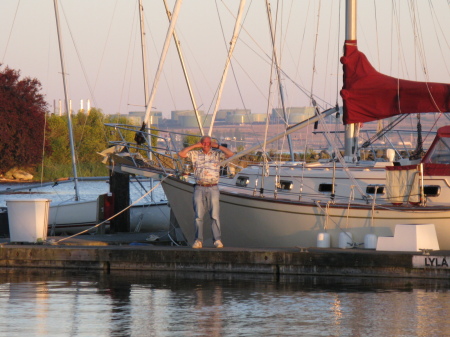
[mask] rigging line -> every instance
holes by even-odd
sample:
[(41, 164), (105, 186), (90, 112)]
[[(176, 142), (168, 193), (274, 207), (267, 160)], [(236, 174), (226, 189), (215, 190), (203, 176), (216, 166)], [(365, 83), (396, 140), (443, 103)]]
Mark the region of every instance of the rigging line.
[[(273, 78), (274, 67), (273, 65), (275, 61), (274, 62), (274, 58), (272, 55), (272, 64), (270, 68), (269, 86), (268, 90), (269, 94), (267, 101), (266, 120), (265, 130), (264, 134), (263, 151), (263, 155), (265, 159), (266, 149), (266, 145), (268, 134), (268, 129), (270, 118), (270, 112), (272, 105), (270, 101), (272, 96), (272, 90), (271, 90), (273, 82), (272, 78)], [(262, 182), (261, 186), (264, 186), (263, 182), (264, 180), (262, 177)]]
[[(124, 93), (124, 91), (127, 74), (128, 71), (129, 59), (134, 60), (134, 55), (136, 48), (136, 42), (137, 38), (136, 33), (136, 16), (133, 16), (132, 27), (130, 31), (130, 36), (126, 61), (123, 77), (121, 93), (118, 104), (118, 108), (117, 110), (120, 114)], [(128, 83), (127, 104), (128, 108), (128, 103), (130, 99), (131, 86), (133, 69), (133, 61), (131, 61), (129, 73)], [(139, 15), (139, 5), (136, 1), (136, 6), (138, 15)], [(133, 42), (133, 48), (131, 48), (132, 40)], [(134, 33), (134, 39), (133, 36), (133, 31)], [(130, 58), (130, 54), (132, 54), (131, 56)]]
[[(365, 193), (361, 187), (358, 182), (350, 171), (347, 164), (341, 154), (339, 149), (335, 143), (333, 142), (329, 143), (333, 145), (333, 150), (335, 153), (337, 158), (341, 164), (344, 172), (346, 173), (349, 178), (357, 188), (362, 197), (367, 201), (371, 196)], [(324, 130), (323, 136), (324, 135), (328, 140), (330, 136), (330, 130), (329, 132), (328, 124), (323, 120), (325, 119), (322, 119), (319, 122), (323, 128)]]
[[(291, 20), (291, 16), (293, 12), (292, 10), (294, 1), (291, 1), (291, 6), (289, 10), (288, 11), (289, 15), (288, 16), (288, 21), (286, 25), (286, 31), (290, 30), (289, 29), (290, 24)], [(284, 46), (287, 46), (287, 38), (288, 34), (287, 33), (283, 36), (285, 37), (282, 43), (280, 41), (280, 57), (283, 49), (284, 51)]]
[(114, 21), (114, 19), (117, 7), (118, 0), (116, 0), (113, 10), (113, 14), (108, 28), (107, 36), (105, 40), (105, 44), (104, 44), (102, 53), (99, 66), (98, 65), (98, 69), (94, 84), (94, 90), (95, 90), (98, 80), (101, 68), (106, 51), (106, 47), (108, 43), (109, 37), (111, 33), (111, 28)]
[(361, 149), (365, 148), (369, 146), (382, 137), (388, 132), (391, 130), (408, 116), (410, 115), (406, 114), (403, 114), (398, 116), (397, 116), (395, 120), (390, 123), (385, 127), (379, 131), (368, 140), (361, 145)]
[(427, 70), (427, 64), (425, 50), (424, 46), (423, 39), (419, 38), (424, 34), (419, 34), (421, 30), (419, 11), (417, 9), (417, 3), (415, 6), (411, 1), (410, 6), (410, 12), (412, 12), (412, 23), (414, 28), (415, 36), (415, 42), (417, 41), (417, 45), (415, 43), (417, 51), (418, 51), (423, 71), (423, 75), (424, 75), (426, 80), (425, 84), (427, 88), (430, 98), (438, 111), (441, 112), (438, 105), (436, 103), (428, 84), (429, 80), (429, 74)]
[[(300, 44), (300, 48), (298, 62), (296, 68), (295, 78), (296, 77), (297, 77), (299, 73), (300, 65), (300, 61), (303, 49), (305, 39), (306, 29), (308, 25), (308, 20), (309, 16), (308, 14), (310, 9), (310, 5), (311, 3), (309, 0), (307, 10), (306, 9), (305, 14), (306, 18), (303, 21), (305, 22), (303, 31), (302, 38)], [(301, 81), (301, 76), (300, 79)]]
[[(155, 53), (159, 55), (162, 52), (158, 52), (158, 49), (156, 45), (156, 42), (152, 33), (153, 31), (154, 30), (150, 29), (149, 22), (152, 22), (146, 17), (147, 11), (144, 11), (146, 30), (146, 37), (148, 33), (151, 37), (152, 42)], [(166, 86), (167, 86), (170, 97), (173, 105), (174, 105), (176, 111), (176, 104), (174, 96), (172, 91), (169, 85), (169, 82), (165, 71), (163, 69), (163, 74)]]
[(54, 244), (57, 244), (68, 239), (70, 239), (77, 236), (88, 232), (93, 229), (94, 229), (107, 222), (116, 217), (122, 213), (126, 211), (143, 199), (148, 195), (161, 184), (164, 180), (173, 174), (169, 174), (162, 178), (158, 184), (157, 184), (151, 189), (143, 195), (138, 199), (122, 210), (109, 218), (87, 229), (75, 234), (61, 239), (55, 242)]
[(391, 75), (392, 75), (393, 69), (393, 50), (394, 50), (393, 46), (393, 42), (394, 38), (393, 39), (394, 34), (394, 30), (393, 26), (394, 20), (394, 3), (392, 2), (390, 13), (391, 13), (390, 22), (390, 46), (389, 51), (390, 49), (390, 55), (389, 62), (390, 60), (389, 66), (389, 70), (388, 74)]
[[(267, 59), (266, 60), (258, 53), (257, 53), (255, 49), (250, 46), (247, 42), (243, 41), (241, 37), (239, 37), (241, 43), (248, 47), (252, 52), (262, 60), (266, 62), (269, 66), (271, 62), (271, 56), (266, 53), (262, 47), (252, 36), (246, 29), (243, 25), (241, 28), (255, 44)], [(309, 96), (308, 90), (303, 88), (299, 85), (295, 83), (294, 79), (289, 78), (289, 80), (295, 84), (306, 96)], [(226, 5), (224, 4), (225, 7), (230, 14), (235, 18), (237, 18), (236, 17)], [(280, 67), (280, 71), (286, 76), (287, 75)], [(303, 44), (302, 42), (302, 46), (303, 48)]]
[(311, 88), (310, 92), (312, 93), (313, 92), (315, 76), (316, 68), (316, 62), (317, 50), (318, 38), (320, 21), (321, 1), (321, 0), (319, 2), (319, 4), (317, 16), (317, 21), (315, 38), (314, 45), (313, 60), (312, 79), (311, 84)]
[[(61, 3), (61, 7), (72, 41), (74, 47), (81, 67), (84, 75), (85, 80), (92, 98), (95, 106), (97, 106), (96, 100), (91, 86), (88, 78), (87, 73), (74, 37), (74, 36), (70, 27), (69, 22), (64, 9), (64, 7)], [(88, 112), (86, 112), (86, 117), (83, 125), (81, 134), (77, 144), (76, 144), (75, 148), (80, 149), (81, 145), (89, 116)], [(106, 129), (102, 127), (103, 134), (107, 142)], [(76, 153), (77, 159), (78, 163), (78, 153)], [(77, 118), (77, 119), (79, 123), (79, 118)]]
[[(83, 63), (81, 61), (80, 55), (79, 55), (77, 46), (71, 30), (70, 27), (69, 22), (67, 19), (66, 13), (64, 10), (64, 6), (60, 4), (61, 8), (64, 18), (66, 21), (67, 28), (68, 28), (71, 39), (76, 52), (77, 52), (78, 60), (80, 63), (82, 70), (84, 71)], [(73, 146), (75, 160), (77, 163), (79, 162), (78, 153), (76, 150), (80, 148), (86, 124), (87, 119), (86, 118), (84, 124), (82, 127), (81, 132), (81, 136), (77, 144), (74, 136), (73, 141), (74, 143)], [(75, 126), (79, 123), (79, 118), (74, 119), (71, 128), (75, 130)], [(70, 118), (69, 114), (72, 115), (72, 111), (67, 111), (68, 119), (70, 122)], [(67, 104), (68, 110), (70, 110), (70, 102), (65, 103)], [(89, 83), (87, 80), (88, 84), (88, 88), (89, 87)], [(79, 166), (77, 170), (80, 170)], [(76, 199), (77, 201), (77, 196)]]
[(83, 62), (73, 34), (69, 24), (69, 22), (65, 12), (64, 6), (61, 3), (61, 8), (65, 19), (66, 21), (67, 27), (69, 31), (72, 41), (74, 47), (84, 75), (85, 80), (94, 103), (97, 106), (96, 100), (91, 86), (89, 81), (85, 67)]
[[(228, 51), (227, 47), (227, 43), (225, 35), (222, 21), (219, 10), (217, 0), (215, 0), (215, 3), (217, 16), (219, 20), (219, 25), (221, 30), (222, 36), (224, 43), (225, 47), (225, 51)], [(208, 115), (211, 110), (212, 106), (213, 105), (216, 98), (217, 97), (220, 86), (220, 82), (216, 87), (215, 92), (211, 100), (209, 107), (207, 111), (207, 113)]]
[(395, 11), (397, 38), (397, 66), (398, 66), (396, 78), (400, 79), (402, 73), (405, 78), (410, 78), (408, 68), (406, 64), (406, 57), (404, 53), (405, 48), (403, 46), (403, 40), (401, 36), (401, 27), (402, 29), (401, 20), (401, 15), (402, 11), (400, 7), (401, 7), (401, 4), (399, 4), (398, 11), (396, 9)]
[[(275, 40), (276, 40), (278, 26), (279, 26), (281, 31), (279, 35), (282, 37), (283, 36), (283, 32), (282, 30), (283, 26), (281, 22), (280, 25), (278, 25), (278, 20), (280, 16), (279, 17), (280, 0), (277, 0), (277, 2), (275, 14), (274, 34)], [(279, 48), (280, 52), (278, 53), (279, 55), (279, 59), (278, 66), (282, 63), (281, 56), (282, 55), (281, 50), (282, 43), (280, 40), (280, 44)], [(274, 45), (276, 45), (275, 42)], [(282, 21), (281, 19), (280, 21)]]
[[(241, 101), (241, 102), (243, 105), (244, 109), (246, 109), (246, 105), (243, 98), (242, 94), (237, 78), (234, 68), (234, 64), (231, 59), (230, 62), (230, 64), (232, 71), (233, 76), (235, 81)], [(247, 12), (244, 17), (241, 24), (241, 31), (243, 26), (247, 18), (247, 16), (250, 10), (250, 8), (253, 2), (251, 0), (250, 4), (247, 9)], [(251, 122), (251, 127), (253, 127), (252, 123)], [(233, 56), (233, 60), (235, 60), (234, 58)]]
[(373, 0), (374, 11), (375, 21), (376, 40), (376, 45), (377, 51), (376, 49), (377, 55), (378, 65), (378, 69), (381, 69), (380, 64), (380, 56), (379, 39), (378, 28), (377, 11), (376, 0)]
[[(285, 127), (284, 128), (284, 134), (288, 133), (287, 132), (287, 127), (289, 127), (289, 122), (290, 110), (285, 108), (284, 96), (284, 91), (281, 83), (279, 83), (280, 93), (281, 95), (277, 96), (278, 98), (278, 106), (283, 106), (283, 115), (282, 119), (284, 122)], [(279, 175), (280, 166), (282, 161), (282, 156), (284, 148), (286, 144), (287, 137), (283, 137), (281, 142), (281, 146), (278, 146), (279, 151), (278, 157), (278, 161), (281, 163), (276, 165), (275, 176)], [(273, 44), (273, 48), (276, 48), (276, 40), (279, 15), (279, 8), (281, 7), (278, 0), (275, 15), (275, 22), (273, 36), (274, 39)], [(279, 61), (275, 63), (275, 67), (277, 70), (277, 76), (276, 81), (281, 82), (280, 69), (281, 60), (282, 56), (281, 49), (282, 49), (280, 40), (280, 56)], [(291, 160), (294, 160), (293, 150), (290, 146), (288, 151), (292, 152)], [(277, 61), (277, 56), (276, 51), (273, 51), (275, 57), (275, 61)], [(278, 35), (283, 36), (282, 32)], [(283, 26), (281, 23), (280, 25), (281, 29)]]
[[(429, 75), (427, 69), (427, 64), (425, 50), (423, 42), (421, 38), (422, 34), (421, 33), (421, 28), (419, 12), (417, 9), (417, 4), (414, 4), (414, 2), (410, 2), (410, 7), (409, 5), (411, 20), (411, 24), (413, 28), (414, 36), (414, 44), (416, 52), (415, 51), (414, 55), (418, 54), (422, 69), (427, 82), (429, 79)], [(418, 77), (416, 73), (416, 81)], [(415, 71), (416, 69), (418, 67), (415, 67)]]
[(7, 43), (6, 44), (4, 53), (2, 59), (1, 63), (2, 63), (3, 65), (4, 61), (8, 48), (9, 44), (12, 34), (15, 23), (17, 16), (18, 11), (20, 3), (20, 0), (19, 0), (17, 4), (17, 5), (14, 16), (10, 31), (8, 35)]
[[(97, 106), (97, 104), (94, 93), (90, 84), (90, 82), (83, 62), (72, 31), (68, 22), (69, 22), (63, 5), (61, 3), (61, 7), (72, 41), (74, 47), (81, 67), (82, 69), (87, 86), (95, 106)], [(81, 148), (81, 144), (83, 139), (86, 128), (87, 122), (89, 118), (89, 111), (86, 111), (86, 115), (79, 140), (75, 147), (76, 148)], [(103, 135), (106, 142), (108, 139), (106, 129), (102, 128)], [(76, 159), (79, 160), (77, 151), (75, 153)]]
[[(331, 34), (328, 34), (327, 50), (326, 54), (325, 71), (326, 76), (325, 77), (323, 89), (324, 89), (323, 94), (324, 97), (326, 97), (326, 91), (328, 75), (328, 71), (329, 59), (331, 53), (330, 50), (330, 44)], [(331, 8), (330, 12), (330, 19), (327, 21), (330, 22), (332, 21), (332, 17), (333, 11)], [(332, 8), (334, 7), (330, 7)]]
[(45, 151), (45, 146), (46, 132), (45, 132), (47, 124), (47, 113), (45, 113), (44, 116), (44, 128), (43, 137), (42, 152), (42, 156), (41, 173), (41, 177), (40, 181), (42, 185), (43, 182), (44, 167)]
[[(332, 104), (326, 101), (320, 97), (315, 95), (311, 93), (305, 88), (304, 88), (297, 83), (280, 67), (279, 69), (283, 75), (307, 97), (312, 97), (318, 101), (323, 102), (319, 106), (325, 110), (326, 109), (322, 104), (328, 107), (332, 106)], [(247, 43), (240, 38), (241, 42), (245, 45), (257, 56), (268, 64), (271, 58), (268, 54), (264, 52), (261, 46), (256, 42), (245, 28), (246, 27), (242, 27), (242, 28), (259, 48), (267, 58), (269, 60), (265, 60), (261, 55), (257, 53), (255, 49), (253, 48)], [(261, 92), (263, 96), (264, 95), (257, 85), (254, 86)], [(337, 88), (336, 94), (338, 97), (339, 91)], [(237, 62), (239, 65), (239, 61), (235, 59), (234, 62)], [(249, 79), (254, 83), (254, 82), (249, 75)], [(241, 65), (241, 68), (245, 71), (245, 70)]]
[[(233, 64), (232, 59), (229, 60), (235, 82), (241, 101), (243, 105), (244, 109), (246, 109), (246, 105), (243, 98), (241, 89), (240, 88), (237, 79), (236, 73)], [(221, 31), (225, 46), (227, 46), (227, 42), (226, 39), (223, 26), (222, 21), (219, 10), (217, 0), (215, 2), (217, 15), (219, 20)], [(217, 96), (220, 88), (220, 82), (218, 86), (216, 89), (216, 91), (211, 101), (208, 111), (210, 111), (213, 103)], [(244, 21), (245, 21), (249, 12), (250, 6), (251, 8), (252, 0), (251, 2), (244, 17)], [(244, 29), (243, 28), (243, 23), (241, 23), (240, 26), (240, 30)], [(206, 121), (207, 116), (205, 114), (204, 120)], [(228, 51), (227, 47), (225, 49)], [(242, 65), (241, 68), (243, 69)], [(238, 63), (240, 66), (239, 62)], [(252, 129), (253, 131), (253, 126)]]
[[(295, 86), (308, 98), (312, 96), (316, 101), (320, 101), (328, 107), (334, 106), (333, 104), (328, 102), (322, 98), (316, 95), (311, 93), (310, 91), (299, 84), (291, 77), (280, 67), (280, 72)], [(255, 44), (266, 58), (265, 60), (262, 55), (256, 52), (256, 50), (252, 47), (239, 36), (240, 42), (246, 46), (258, 57), (269, 65), (270, 65), (271, 61), (271, 56), (267, 54), (261, 46), (252, 36), (246, 29), (243, 25), (242, 29), (249, 37)], [(226, 9), (235, 17), (231, 12), (229, 8), (225, 6)], [(319, 106), (321, 107), (325, 110), (325, 106)], [(303, 42), (301, 47), (303, 49)], [(298, 64), (297, 69), (300, 68)], [(306, 31), (306, 26), (305, 29)]]
[[(448, 48), (450, 48), (449, 43), (447, 40), (439, 21), (434, 8), (433, 3), (429, 0), (429, 3), (431, 10), (432, 17), (433, 15), (435, 19), (433, 20), (431, 20), (433, 24), (435, 32), (436, 30), (437, 32), (436, 25), (436, 21), (439, 28), (445, 42)], [(445, 58), (444, 53), (442, 49), (441, 43), (438, 43), (438, 46), (442, 57), (444, 61), (444, 65), (447, 71), (447, 75), (448, 73), (450, 75), (449, 67), (448, 69), (447, 64), (445, 61), (447, 59)]]
[[(401, 51), (400, 44), (401, 46), (401, 41), (399, 27), (399, 17), (397, 13), (397, 8), (393, 2), (393, 24), (397, 23), (396, 27), (397, 39), (397, 47), (398, 55), (399, 55), (400, 55)], [(399, 69), (397, 69), (397, 75), (395, 76), (397, 80), (397, 97), (400, 97), (399, 86)], [(397, 100), (398, 110), (401, 114), (401, 109), (400, 102), (401, 101)], [(397, 66), (398, 64), (398, 60), (399, 56), (397, 57)]]
[[(237, 40), (239, 35), (241, 31), (241, 23), (242, 15), (244, 11), (245, 4), (245, 0), (241, 0), (239, 6), (237, 19), (234, 24), (234, 27), (232, 37), (228, 47), (227, 56), (223, 72), (220, 81), (220, 87), (215, 103), (212, 115), (211, 124), (210, 123), (208, 134), (211, 135), (219, 106), (220, 105), (224, 87), (226, 82), (228, 72), (231, 61), (232, 55), (235, 49)], [(217, 1), (216, 4), (217, 7)]]
[[(341, 24), (341, 6), (342, 2), (340, 1), (339, 0), (338, 20), (337, 39), (338, 43), (337, 45), (338, 51), (337, 55), (341, 55), (342, 45), (340, 36), (341, 28), (340, 30)], [(339, 94), (339, 78), (338, 74), (341, 69), (340, 63), (338, 61), (336, 64), (336, 75), (337, 73), (336, 80), (336, 106), (338, 106)], [(337, 124), (336, 127), (337, 129)]]
[(416, 59), (418, 53), (419, 55), (419, 62), (421, 58), (420, 48), (419, 50), (420, 43), (419, 38), (417, 19), (417, 15), (412, 1), (410, 0), (408, 4), (409, 4), (409, 9), (411, 24), (414, 36), (414, 76), (415, 74), (414, 79), (418, 81), (417, 66), (417, 61)]

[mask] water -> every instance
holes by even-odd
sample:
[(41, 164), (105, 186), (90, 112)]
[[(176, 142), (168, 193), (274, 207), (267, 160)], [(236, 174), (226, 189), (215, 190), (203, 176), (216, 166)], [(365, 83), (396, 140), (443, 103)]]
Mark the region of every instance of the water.
[(0, 336), (446, 336), (450, 335), (448, 316), (450, 305), (449, 280), (427, 280), (348, 278), (336, 278), (293, 276), (277, 278), (265, 275), (228, 274), (115, 272), (111, 274), (39, 270), (14, 270), (2, 269), (0, 275)]
[[(74, 200), (75, 194), (73, 182), (61, 182), (56, 185), (42, 186), (38, 183), (31, 184), (29, 183), (0, 183), (0, 191), (11, 189), (25, 188), (26, 189), (9, 194), (0, 194), (0, 207), (6, 207), (6, 200), (17, 199), (30, 199), (41, 198), (50, 199), (56, 203), (65, 201)], [(81, 200), (95, 200), (101, 194), (109, 193), (110, 186), (105, 179), (100, 181), (79, 181), (79, 189)], [(132, 202), (137, 200), (150, 189), (150, 184), (149, 180), (142, 180), (142, 187), (138, 182), (130, 181), (130, 198)], [(164, 193), (160, 185), (153, 192), (153, 199), (156, 201), (166, 200)], [(151, 203), (151, 196), (149, 195), (136, 204), (146, 204)], [(155, 181), (154, 186), (159, 182)], [(30, 186), (33, 188), (26, 188)]]

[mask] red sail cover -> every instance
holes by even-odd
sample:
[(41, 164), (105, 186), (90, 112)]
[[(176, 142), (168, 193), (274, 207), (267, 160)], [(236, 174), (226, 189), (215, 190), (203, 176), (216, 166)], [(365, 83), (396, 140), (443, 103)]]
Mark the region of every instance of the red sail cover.
[(450, 112), (450, 84), (411, 81), (394, 78), (377, 72), (369, 62), (366, 56), (357, 49), (356, 41), (346, 40), (344, 54), (341, 60), (344, 73), (344, 82), (341, 94), (344, 104), (344, 124), (374, 121), (400, 114), (413, 113)]

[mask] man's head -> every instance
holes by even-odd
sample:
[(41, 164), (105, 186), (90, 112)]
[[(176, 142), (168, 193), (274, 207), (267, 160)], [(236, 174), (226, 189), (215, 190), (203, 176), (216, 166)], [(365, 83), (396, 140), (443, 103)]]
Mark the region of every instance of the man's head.
[(200, 142), (202, 145), (202, 149), (204, 153), (208, 153), (210, 151), (211, 147), (211, 137), (207, 136), (203, 136), (200, 141)]

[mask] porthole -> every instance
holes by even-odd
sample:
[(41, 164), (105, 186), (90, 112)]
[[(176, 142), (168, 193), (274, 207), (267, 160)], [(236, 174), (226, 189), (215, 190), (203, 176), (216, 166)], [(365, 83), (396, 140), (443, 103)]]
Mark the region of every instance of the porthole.
[(236, 186), (242, 187), (246, 187), (249, 183), (250, 181), (249, 177), (245, 176), (239, 176), (238, 178), (237, 176), (236, 182)]
[(319, 192), (333, 192), (332, 184), (327, 183), (323, 183), (319, 185)]
[(292, 190), (293, 188), (293, 182), (291, 181), (284, 180), (280, 180), (279, 187), (280, 189), (285, 190)]
[(441, 187), (438, 185), (425, 185), (424, 188), (424, 194), (428, 197), (435, 197), (439, 196), (441, 191)]
[(369, 194), (384, 194), (385, 192), (385, 186), (383, 185), (368, 185), (366, 188), (366, 193)]

